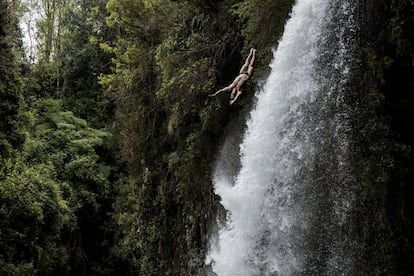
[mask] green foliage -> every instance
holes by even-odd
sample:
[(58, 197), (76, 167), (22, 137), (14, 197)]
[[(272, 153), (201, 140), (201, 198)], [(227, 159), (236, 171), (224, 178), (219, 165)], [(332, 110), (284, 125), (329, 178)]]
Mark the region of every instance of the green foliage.
[[(42, 1), (45, 16), (39, 23), (40, 44), (38, 62), (24, 68), (24, 95), (27, 106), (22, 107), (21, 85), (22, 81), (18, 67), (19, 57), (17, 1), (1, 1), (0, 36), (0, 89), (1, 106), (0, 141), (1, 158), (0, 169), (0, 247), (0, 274), (13, 275), (57, 274), (62, 271), (76, 275), (110, 273), (112, 263), (103, 261), (109, 258), (109, 243), (105, 241), (112, 238), (110, 227), (104, 228), (110, 218), (112, 188), (117, 168), (115, 138), (107, 129), (93, 129), (90, 125), (100, 127), (110, 125), (112, 112), (109, 101), (103, 94), (103, 89), (97, 84), (97, 76), (108, 69), (109, 56), (101, 51), (98, 45), (88, 38), (93, 34), (98, 41), (108, 38), (108, 30), (105, 26), (105, 1), (75, 3), (71, 1), (54, 1)], [(48, 97), (58, 97), (62, 100), (55, 100)], [(79, 114), (85, 119), (78, 118)]]
[(36, 3), (37, 10), (41, 17), (36, 22), (37, 35), (38, 41), (37, 45), (38, 51), (38, 57), (41, 62), (55, 64), (57, 71), (59, 66), (59, 59), (58, 55), (60, 50), (61, 44), (62, 25), (61, 24), (62, 18), (66, 8), (69, 6), (70, 0), (42, 0)]
[(44, 97), (52, 97), (56, 96), (57, 86), (57, 81), (58, 75), (57, 77), (56, 67), (53, 63), (49, 63), (42, 61), (31, 66), (30, 74), (27, 77), (27, 81), (25, 89), (25, 95), (27, 99), (33, 98)]
[(105, 17), (107, 13), (105, 9), (106, 0), (98, 1), (83, 1), (78, 4), (74, 3), (64, 13), (61, 24), (63, 32), (61, 42), (61, 50), (59, 54), (60, 60), (62, 64), (62, 76), (63, 86), (61, 95), (65, 108), (69, 109), (79, 116), (87, 120), (91, 126), (100, 128), (107, 126), (112, 119), (114, 110), (108, 98), (104, 96), (104, 91), (98, 83), (98, 76), (101, 74), (109, 73), (111, 57), (111, 55), (100, 49), (99, 42), (105, 42), (113, 39), (114, 34), (105, 24)]
[(240, 17), (241, 21), (245, 23), (242, 34), (246, 41), (246, 45), (252, 45), (250, 47), (257, 47), (259, 55), (258, 64), (264, 67), (269, 63), (272, 56), (271, 49), (276, 45), (282, 34), (285, 21), (288, 16), (294, 2), (293, 0), (263, 0), (245, 0), (235, 4), (232, 8), (232, 12)]
[[(31, 118), (28, 128), (30, 135), (24, 145), (18, 162), (0, 185), (1, 211), (0, 217), (1, 231), (0, 243), (4, 252), (0, 253), (0, 260), (10, 272), (32, 268), (34, 272), (41, 274), (52, 272), (59, 268), (75, 271), (81, 269), (76, 261), (78, 252), (84, 252), (87, 244), (97, 242), (94, 246), (100, 247), (101, 240), (84, 240), (82, 227), (98, 227), (95, 223), (106, 217), (102, 205), (111, 193), (111, 178), (115, 168), (101, 159), (97, 152), (106, 149), (106, 140), (112, 137), (108, 131), (91, 129), (85, 121), (74, 116), (72, 112), (63, 111), (61, 101), (46, 99), (37, 102), (30, 114)], [(65, 232), (80, 237), (71, 241), (65, 241)]]
[[(2, 251), (0, 255), (1, 262), (5, 263), (5, 269), (12, 267), (19, 270), (24, 268), (31, 267), (37, 271), (47, 273), (65, 262), (65, 250), (59, 241), (61, 229), (69, 223), (70, 211), (66, 202), (62, 197), (60, 189), (53, 166), (49, 164), (40, 164), (36, 166), (27, 167), (24, 163), (20, 163), (17, 169), (3, 181), (0, 184), (0, 196), (1, 200), (0, 215), (1, 233), (0, 240)], [(1, 273), (11, 272), (6, 270)]]
[(5, 159), (12, 156), (13, 149), (21, 145), (24, 139), (23, 135), (20, 132), (19, 115), (21, 104), (21, 78), (19, 69), (17, 65), (17, 54), (19, 50), (17, 43), (18, 38), (17, 29), (16, 10), (19, 2), (12, 3), (6, 0), (1, 0), (0, 3), (0, 119), (0, 180), (3, 173), (3, 167), (6, 166)]

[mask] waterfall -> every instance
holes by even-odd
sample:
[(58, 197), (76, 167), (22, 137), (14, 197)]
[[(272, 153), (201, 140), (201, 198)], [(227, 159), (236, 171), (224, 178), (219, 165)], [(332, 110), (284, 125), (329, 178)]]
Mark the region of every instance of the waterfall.
[(211, 264), (214, 272), (219, 276), (290, 275), (353, 275), (356, 253), (359, 245), (352, 239), (353, 227), (350, 216), (354, 202), (356, 185), (349, 162), (348, 146), (350, 131), (347, 120), (352, 114), (346, 103), (345, 96), (352, 57), (349, 49), (353, 38), (353, 10), (348, 1), (308, 0), (298, 0), (293, 9), (273, 58), (270, 75), (257, 95), (257, 102), (248, 119), (246, 132), (240, 147), (240, 168), (234, 177), (223, 161), (229, 153), (227, 147), (223, 147), (218, 159), (214, 173), (215, 192), (221, 197), (221, 203), (227, 211), (227, 222), (221, 228), (215, 241), (211, 240), (211, 246), (206, 262)]

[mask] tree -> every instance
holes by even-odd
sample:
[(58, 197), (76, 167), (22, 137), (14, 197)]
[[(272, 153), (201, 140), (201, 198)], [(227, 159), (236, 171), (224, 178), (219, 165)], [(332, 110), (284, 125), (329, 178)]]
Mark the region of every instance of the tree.
[(88, 127), (87, 122), (75, 116), (69, 111), (63, 111), (61, 101), (46, 99), (37, 102), (27, 115), (30, 123), (27, 127), (29, 134), (15, 162), (16, 164), (0, 182), (0, 274), (38, 274), (42, 275), (64, 271), (70, 271), (76, 275), (102, 272), (110, 266), (103, 261), (109, 257), (109, 249), (105, 244), (105, 236), (110, 237), (110, 230), (103, 227), (109, 220), (111, 185), (117, 169), (109, 164), (104, 157), (110, 150), (110, 133)]
[(72, 3), (70, 9), (67, 9), (63, 17), (62, 24), (62, 33), (61, 50), (59, 53), (59, 60), (63, 63), (61, 68), (63, 81), (62, 92), (60, 96), (63, 100), (64, 105), (81, 117), (85, 119), (94, 127), (101, 127), (108, 126), (113, 119), (114, 108), (108, 97), (105, 96), (104, 90), (98, 82), (99, 75), (109, 73), (112, 55), (104, 51), (100, 48), (100, 43), (113, 40), (115, 34), (106, 25), (106, 19), (107, 13), (105, 8), (107, 0), (101, 0), (97, 1), (81, 1)]
[(59, 53), (61, 49), (62, 29), (62, 22), (65, 11), (68, 6), (70, 0), (43, 0), (36, 2), (27, 3), (28, 9), (35, 9), (36, 33), (35, 32), (37, 50), (35, 59), (31, 57), (31, 59), (37, 61), (32, 67), (31, 78), (33, 79), (29, 89), (33, 97), (44, 96), (46, 95), (55, 97), (59, 95), (62, 89), (62, 76), (61, 67), (62, 67)]
[(60, 49), (61, 29), (61, 24), (64, 11), (68, 4), (68, 0), (41, 0), (38, 4), (37, 10), (40, 14), (40, 18), (37, 22), (37, 32), (39, 52), (39, 60), (48, 63), (52, 61), (56, 56)]
[(60, 239), (61, 230), (69, 223), (71, 214), (67, 201), (63, 199), (60, 185), (55, 176), (56, 172), (51, 164), (38, 164), (29, 166), (19, 159), (17, 166), (4, 180), (0, 180), (0, 275), (23, 275), (46, 274), (53, 271), (56, 267), (63, 266), (68, 260), (66, 250), (62, 245)]
[(19, 121), (19, 114), (22, 102), (21, 87), (21, 78), (19, 69), (17, 65), (17, 56), (19, 49), (18, 36), (18, 22), (16, 13), (18, 6), (18, 2), (14, 1), (0, 0), (0, 159), (0, 178), (2, 178), (3, 169), (5, 165), (6, 159), (11, 157), (13, 149), (18, 147), (23, 143), (24, 139), (23, 135), (19, 132), (20, 128)]

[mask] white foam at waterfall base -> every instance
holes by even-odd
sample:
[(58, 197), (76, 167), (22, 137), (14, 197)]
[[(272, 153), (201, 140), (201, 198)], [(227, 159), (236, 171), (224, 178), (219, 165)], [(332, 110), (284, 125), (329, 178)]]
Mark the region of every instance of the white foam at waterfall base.
[(290, 233), (292, 226), (306, 228), (306, 221), (302, 219), (292, 199), (293, 178), (300, 160), (306, 163), (306, 159), (312, 149), (307, 148), (307, 143), (296, 138), (296, 134), (301, 126), (301, 104), (311, 101), (317, 89), (314, 79), (314, 62), (318, 52), (317, 43), (326, 20), (327, 0), (299, 0), (295, 5), (285, 27), (285, 31), (274, 54), (270, 75), (258, 97), (256, 106), (250, 115), (244, 140), (241, 146), (241, 169), (234, 181), (218, 166), (215, 171), (214, 178), (215, 192), (220, 195), (222, 204), (228, 212), (228, 220), (226, 226), (220, 229), (217, 244), (212, 245), (206, 262), (212, 264), (213, 270), (218, 276), (290, 275), (301, 270), (303, 259), (292, 247), (294, 242)]

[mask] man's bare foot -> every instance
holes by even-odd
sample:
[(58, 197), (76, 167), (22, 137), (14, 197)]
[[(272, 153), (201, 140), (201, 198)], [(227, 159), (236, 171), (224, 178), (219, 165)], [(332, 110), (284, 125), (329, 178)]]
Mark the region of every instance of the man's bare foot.
[(240, 90), (239, 93), (238, 91), (234, 98), (231, 98), (230, 102), (229, 102), (231, 106), (234, 102), (235, 102), (242, 93), (241, 92)]

